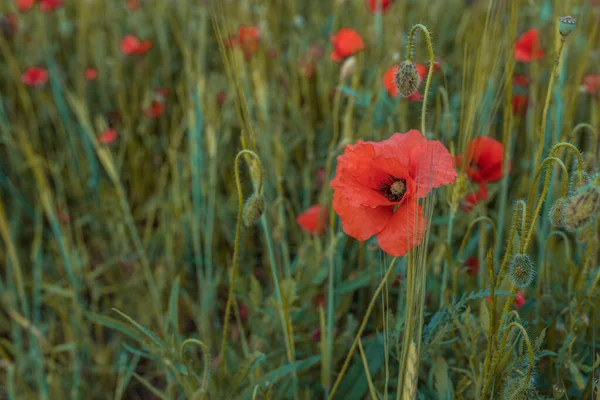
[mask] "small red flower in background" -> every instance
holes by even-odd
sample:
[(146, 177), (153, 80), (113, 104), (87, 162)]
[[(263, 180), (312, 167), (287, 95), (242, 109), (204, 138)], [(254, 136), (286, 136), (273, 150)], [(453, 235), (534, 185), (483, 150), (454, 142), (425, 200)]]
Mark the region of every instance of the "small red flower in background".
[(162, 102), (158, 101), (153, 101), (150, 106), (142, 110), (144, 114), (147, 118), (152, 119), (156, 119), (163, 115), (166, 109), (166, 105)]
[[(394, 97), (398, 96), (398, 90), (395, 84), (395, 75), (398, 68), (400, 64), (395, 64), (386, 70), (383, 76), (382, 81), (383, 85), (387, 92), (390, 97)], [(427, 74), (429, 70), (427, 66), (422, 64), (415, 64), (418, 73), (419, 79), (419, 86)], [(417, 91), (407, 97), (407, 100), (412, 101), (418, 101), (423, 99), (423, 96)], [(434, 69), (435, 72), (435, 66)]]
[(515, 94), (512, 99), (512, 103), (513, 113), (515, 115), (523, 116), (526, 112), (528, 104), (528, 96), (525, 94)]
[(39, 67), (28, 67), (21, 76), (21, 79), (23, 83), (31, 87), (37, 87), (44, 86), (47, 82), (49, 78), (49, 75), (46, 69)]
[(141, 5), (141, 1), (139, 0), (127, 0), (127, 6), (131, 11), (135, 11), (139, 9)]
[(118, 137), (118, 133), (115, 129), (109, 128), (104, 131), (99, 135), (98, 140), (101, 144), (108, 145), (114, 142), (115, 142)]
[(330, 39), (334, 48), (330, 55), (331, 61), (340, 62), (349, 57), (361, 51), (366, 47), (360, 35), (355, 30), (347, 28), (343, 28), (338, 30), (336, 34), (331, 36)]
[(16, 6), (19, 11), (24, 12), (30, 11), (34, 6), (37, 0), (17, 0), (16, 2)]
[(226, 92), (224, 91), (219, 91), (216, 96), (217, 105), (219, 106), (219, 107), (223, 105), (226, 100), (227, 96)]
[(399, 287), (401, 284), (403, 280), (403, 276), (401, 274), (397, 274), (392, 284), (393, 287)]
[(468, 194), (463, 200), (462, 207), (463, 210), (468, 212), (472, 210), (479, 202), (487, 200), (489, 197), (486, 186), (482, 181), (479, 185), (479, 189), (477, 192)]
[(326, 304), (326, 300), (324, 296), (322, 295), (317, 295), (312, 298), (312, 303), (315, 308), (321, 307), (325, 307)]
[(530, 81), (530, 78), (526, 75), (518, 74), (513, 76), (513, 84), (516, 86), (525, 88), (529, 85)]
[(474, 277), (478, 275), (479, 273), (480, 265), (479, 258), (475, 257), (469, 257), (466, 261), (464, 265), (465, 265), (467, 274)]
[(466, 162), (465, 170), (468, 176), (472, 181), (480, 183), (493, 182), (502, 178), (503, 174), (502, 170), (504, 159), (504, 147), (500, 142), (488, 136), (482, 136), (471, 139), (468, 145), (464, 155), (456, 156), (455, 160), (459, 169)]
[(59, 8), (63, 6), (63, 0), (40, 0), (40, 8), (42, 12), (47, 13), (54, 11)]
[(121, 44), (121, 53), (128, 55), (136, 55), (143, 54), (150, 50), (152, 46), (152, 41), (150, 40), (140, 41), (136, 36), (132, 35), (127, 35), (122, 38)]
[(330, 182), (333, 190), (333, 207), (340, 218), (344, 232), (360, 241), (365, 241), (375, 235), (382, 250), (393, 256), (401, 256), (420, 243), (426, 229), (425, 220), (418, 199), (426, 197), (434, 188), (455, 182), (457, 174), (454, 168), (452, 156), (441, 142), (428, 140), (418, 130), (411, 130), (406, 133), (396, 133), (386, 140), (379, 142), (368, 142), (360, 141), (356, 144), (346, 146), (343, 154), (337, 158), (336, 177)]
[(254, 26), (240, 26), (237, 34), (233, 36), (228, 39), (224, 43), (226, 47), (239, 47), (244, 54), (246, 60), (250, 60), (252, 56), (258, 52), (260, 45), (260, 31), (258, 27)]
[(583, 87), (587, 93), (591, 94), (595, 94), (600, 88), (600, 74), (589, 74), (584, 76), (583, 81)]
[(315, 341), (316, 342), (320, 341), (321, 335), (321, 330), (320, 328), (316, 328), (313, 332), (311, 336), (311, 340)]
[(365, 0), (365, 4), (368, 9), (373, 13), (377, 12), (378, 9), (381, 9), (382, 13), (385, 13), (391, 5), (392, 4), (392, 0)]
[(516, 43), (514, 50), (514, 55), (516, 60), (522, 62), (530, 62), (539, 60), (543, 58), (545, 54), (541, 47), (540, 35), (537, 29), (532, 28), (523, 33)]
[(524, 294), (519, 290), (520, 291), (517, 291), (515, 299), (515, 307), (517, 311), (526, 303), (526, 299)]
[(91, 67), (85, 70), (84, 74), (87, 81), (94, 81), (96, 80), (98, 76), (98, 72), (95, 68)]
[(305, 211), (301, 214), (297, 216), (296, 221), (301, 228), (306, 231), (313, 234), (320, 234), (326, 231), (327, 225), (327, 217), (328, 211), (326, 206), (320, 205), (314, 205)]

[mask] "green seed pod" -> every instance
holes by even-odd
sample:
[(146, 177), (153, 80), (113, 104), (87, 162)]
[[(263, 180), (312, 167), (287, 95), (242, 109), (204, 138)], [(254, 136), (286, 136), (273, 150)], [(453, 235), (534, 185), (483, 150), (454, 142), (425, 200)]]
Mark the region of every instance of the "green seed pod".
[(419, 86), (420, 81), (419, 76), (417, 69), (415, 65), (412, 61), (406, 61), (406, 60), (401, 63), (396, 71), (394, 81), (395, 85), (398, 90), (399, 94), (403, 97), (407, 97), (417, 91)]
[(265, 201), (262, 195), (253, 194), (247, 201), (244, 207), (243, 212), (243, 218), (245, 226), (248, 227), (255, 225), (259, 220), (263, 213), (265, 208)]
[(568, 36), (574, 29), (577, 21), (573, 17), (569, 16), (567, 16), (559, 18), (559, 33), (564, 37)]
[(600, 211), (600, 188), (591, 184), (585, 186), (580, 188), (574, 195), (570, 197), (564, 209), (563, 222), (563, 226), (569, 231), (573, 232), (581, 228), (596, 217)]
[(553, 204), (551, 209), (549, 213), (549, 217), (552, 227), (557, 228), (562, 228), (564, 221), (564, 211), (565, 207), (568, 202), (566, 198), (562, 197), (557, 199), (555, 203)]
[(518, 253), (512, 258), (509, 271), (509, 277), (513, 284), (518, 288), (524, 288), (529, 286), (532, 282), (534, 278), (536, 273), (534, 264), (528, 254), (522, 254)]

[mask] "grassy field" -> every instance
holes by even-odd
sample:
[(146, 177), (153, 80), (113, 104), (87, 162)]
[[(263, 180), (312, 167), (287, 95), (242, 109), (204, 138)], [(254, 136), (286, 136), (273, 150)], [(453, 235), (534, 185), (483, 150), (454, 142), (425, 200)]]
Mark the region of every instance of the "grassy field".
[(0, 399), (490, 399), (600, 399), (600, 176), (599, 172), (600, 0), (3, 0), (0, 4)]

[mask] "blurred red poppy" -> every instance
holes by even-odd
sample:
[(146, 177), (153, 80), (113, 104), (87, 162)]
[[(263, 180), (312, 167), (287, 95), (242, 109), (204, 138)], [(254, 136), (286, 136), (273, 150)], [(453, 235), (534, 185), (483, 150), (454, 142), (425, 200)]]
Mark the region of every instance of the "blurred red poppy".
[(522, 62), (530, 62), (539, 60), (543, 58), (545, 54), (541, 47), (540, 35), (538, 29), (533, 28), (526, 31), (516, 42), (514, 50), (514, 55), (516, 60)]
[(114, 142), (118, 138), (118, 134), (116, 130), (111, 128), (107, 129), (99, 135), (98, 140), (101, 144), (109, 145), (110, 144)]
[(527, 109), (528, 101), (528, 96), (525, 94), (515, 94), (517, 95), (513, 95), (512, 102), (513, 110), (513, 114), (521, 116), (524, 115)]
[(301, 228), (306, 231), (313, 234), (320, 234), (326, 231), (327, 225), (327, 221), (328, 211), (326, 206), (322, 205), (314, 205), (296, 217), (296, 221)]
[(382, 13), (385, 13), (391, 5), (392, 4), (392, 0), (365, 0), (365, 4), (368, 9), (373, 13), (377, 12), (378, 9), (381, 9)]
[(515, 299), (515, 307), (517, 311), (526, 303), (526, 299), (524, 294), (519, 290), (520, 291), (517, 291)]
[(157, 101), (153, 101), (150, 106), (144, 109), (143, 110), (144, 115), (148, 118), (150, 119), (154, 119), (158, 118), (163, 115), (166, 109), (165, 103)]
[(331, 182), (331, 186), (334, 190), (333, 199), (333, 207), (340, 218), (344, 232), (360, 241), (365, 241), (375, 235), (382, 250), (393, 256), (401, 256), (420, 243), (426, 230), (425, 219), (417, 199), (426, 197), (434, 188), (454, 182), (457, 175), (453, 165), (452, 157), (442, 142), (429, 140), (416, 130), (411, 130), (406, 133), (396, 133), (386, 140), (379, 142), (368, 142), (360, 141), (356, 144), (346, 146), (343, 154), (337, 158), (336, 176)]
[(334, 48), (330, 56), (331, 59), (336, 62), (340, 62), (349, 57), (361, 51), (366, 47), (360, 35), (355, 30), (347, 28), (343, 28), (338, 30), (336, 34), (331, 36), (330, 39)]
[(85, 70), (84, 74), (87, 81), (94, 81), (96, 80), (98, 76), (98, 72), (95, 68), (91, 67), (90, 67)]
[(219, 107), (223, 105), (226, 100), (227, 96), (226, 92), (224, 91), (219, 91), (216, 96), (217, 105), (219, 106)]
[(239, 47), (242, 51), (246, 60), (250, 60), (252, 56), (258, 52), (260, 45), (260, 31), (258, 27), (254, 26), (243, 26), (243, 25), (238, 28), (238, 33), (228, 39), (224, 43), (226, 47)]
[(600, 88), (600, 74), (589, 74), (584, 76), (583, 81), (583, 86), (586, 92), (590, 94), (595, 94)]
[(461, 168), (466, 161), (465, 171), (471, 180), (480, 183), (493, 182), (499, 180), (503, 175), (502, 169), (504, 158), (504, 149), (502, 143), (488, 136), (482, 136), (471, 139), (468, 145), (464, 155), (456, 156), (455, 159), (458, 168)]
[(150, 40), (140, 41), (136, 36), (132, 35), (127, 35), (122, 38), (121, 44), (121, 50), (123, 54), (130, 55), (137, 55), (145, 53), (151, 49), (152, 45), (152, 41)]
[[(383, 76), (382, 81), (383, 85), (390, 97), (396, 97), (398, 94), (398, 90), (395, 84), (395, 75), (398, 68), (399, 64), (395, 64), (386, 70)], [(419, 86), (427, 74), (429, 70), (427, 66), (422, 64), (415, 64), (418, 73), (419, 81)], [(412, 94), (405, 99), (412, 101), (419, 101), (423, 99), (423, 96), (417, 91)]]
[(467, 212), (472, 210), (479, 202), (487, 200), (489, 197), (485, 183), (481, 182), (479, 184), (479, 190), (476, 192), (468, 194), (463, 200), (462, 209)]
[(127, 0), (127, 6), (130, 10), (135, 11), (139, 9), (141, 5), (141, 1), (139, 0)]
[(529, 77), (526, 75), (518, 74), (513, 76), (513, 83), (515, 86), (522, 87), (526, 87), (529, 85), (530, 81)]
[(30, 10), (35, 6), (36, 0), (17, 0), (16, 2), (16, 6), (18, 10), (22, 12), (26, 12)]
[(466, 261), (464, 265), (465, 265), (467, 274), (474, 277), (478, 275), (479, 273), (480, 265), (479, 258), (477, 257), (469, 257)]
[(311, 336), (311, 340), (315, 341), (316, 342), (320, 341), (321, 335), (321, 330), (320, 328), (316, 328), (313, 332)]
[(27, 85), (33, 87), (39, 87), (45, 85), (49, 79), (49, 75), (46, 69), (39, 67), (29, 67), (22, 73), (21, 78), (22, 82)]
[(42, 12), (47, 13), (54, 11), (59, 8), (63, 6), (63, 0), (39, 0), (40, 2), (40, 8)]

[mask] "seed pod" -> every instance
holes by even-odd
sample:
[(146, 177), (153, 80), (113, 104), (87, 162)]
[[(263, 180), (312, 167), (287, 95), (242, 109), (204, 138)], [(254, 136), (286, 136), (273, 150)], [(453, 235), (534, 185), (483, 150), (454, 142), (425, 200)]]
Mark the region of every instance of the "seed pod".
[(549, 213), (549, 217), (552, 227), (559, 228), (563, 227), (564, 219), (564, 213), (565, 207), (568, 202), (566, 198), (562, 197), (557, 199), (555, 203), (553, 204), (551, 209)]
[(406, 60), (401, 63), (396, 71), (394, 81), (395, 85), (398, 90), (399, 94), (403, 97), (407, 97), (417, 91), (419, 86), (420, 81), (418, 72), (416, 67), (414, 63)]
[(565, 37), (569, 35), (574, 29), (577, 21), (573, 17), (569, 16), (567, 16), (559, 18), (559, 32), (561, 36)]
[(574, 195), (570, 197), (564, 209), (563, 222), (563, 226), (569, 231), (573, 232), (584, 226), (590, 221), (595, 218), (600, 211), (600, 188), (591, 184), (589, 184), (580, 188)]
[(244, 207), (243, 212), (243, 218), (245, 226), (248, 227), (255, 225), (259, 220), (263, 213), (265, 208), (265, 201), (262, 195), (253, 194), (247, 201)]
[(534, 264), (528, 254), (518, 253), (512, 258), (509, 271), (509, 277), (513, 284), (518, 288), (524, 288), (529, 286), (532, 282), (534, 278), (536, 273)]

